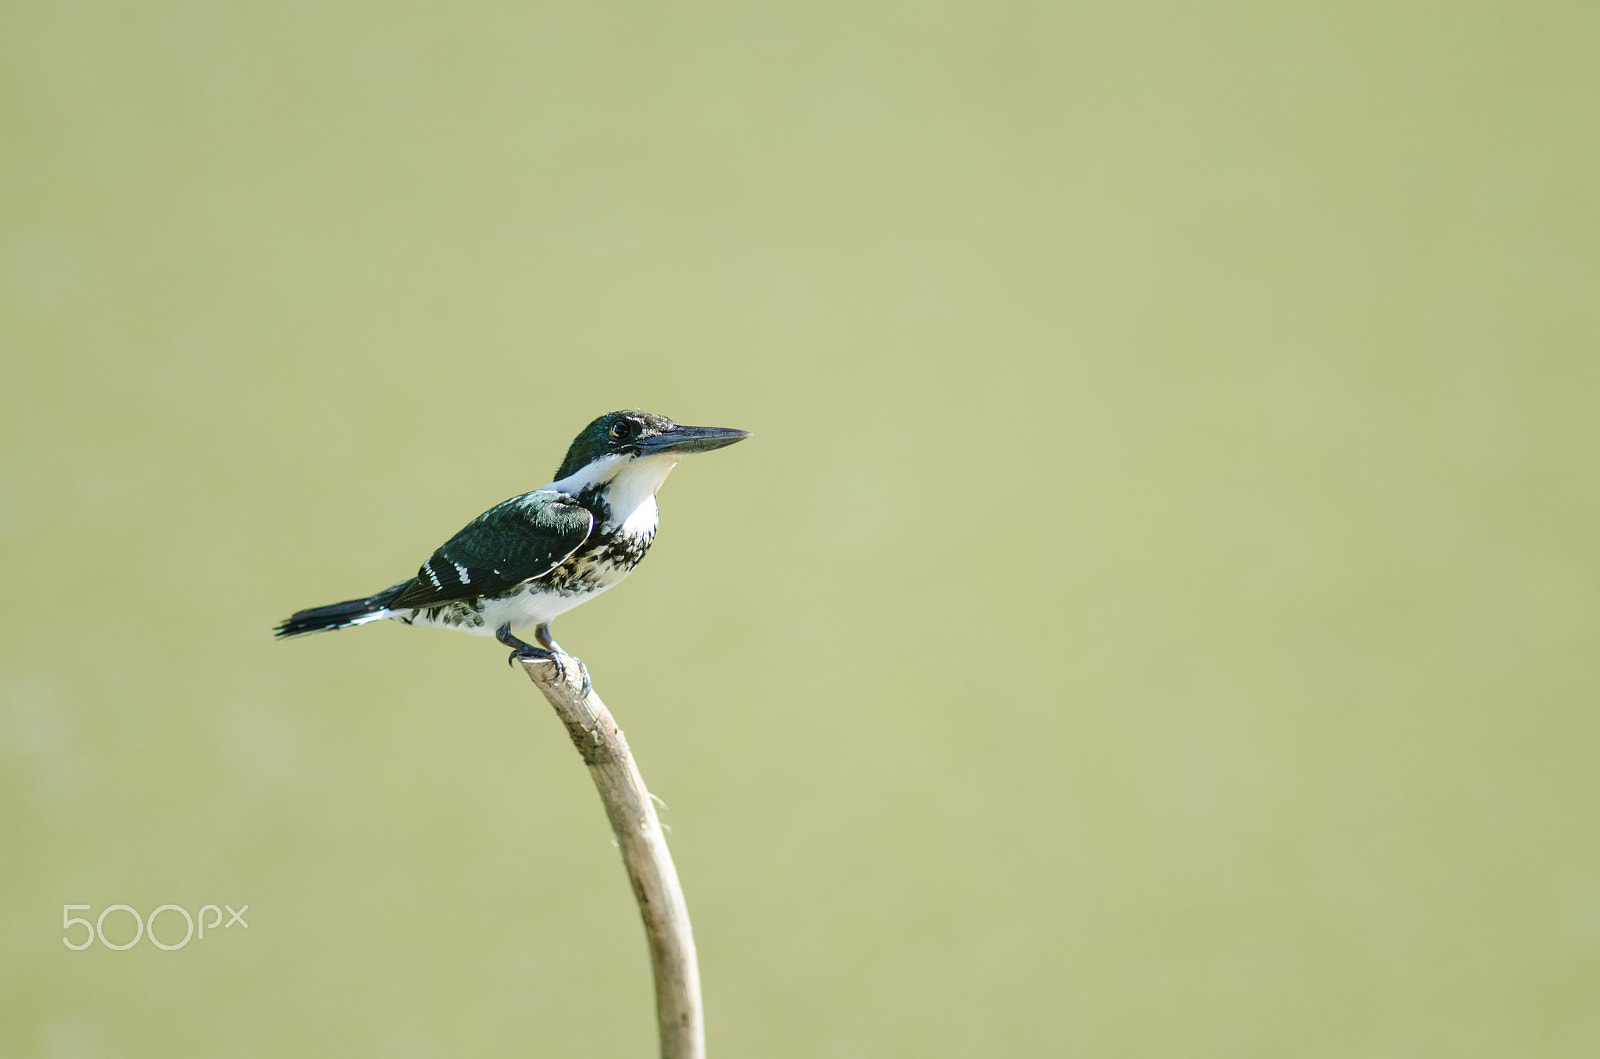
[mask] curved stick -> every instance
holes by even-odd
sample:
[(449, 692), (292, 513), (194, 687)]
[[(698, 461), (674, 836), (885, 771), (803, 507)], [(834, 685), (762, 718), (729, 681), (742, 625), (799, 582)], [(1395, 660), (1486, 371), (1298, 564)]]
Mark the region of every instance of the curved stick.
[(687, 907), (652, 801), (623, 734), (592, 687), (585, 693), (582, 662), (564, 653), (552, 658), (516, 658), (559, 715), (596, 784), (621, 852), (643, 920), (653, 967), (662, 1059), (704, 1059), (704, 1025), (697, 960)]

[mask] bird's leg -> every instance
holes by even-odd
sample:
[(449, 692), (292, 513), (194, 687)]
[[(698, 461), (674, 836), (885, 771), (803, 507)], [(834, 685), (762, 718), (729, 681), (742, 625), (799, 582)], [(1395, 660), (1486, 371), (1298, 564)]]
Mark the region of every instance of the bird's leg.
[(500, 625), (496, 631), (496, 639), (504, 645), (513, 649), (508, 659), (508, 665), (513, 664), (519, 660), (528, 659), (551, 661), (557, 666), (558, 676), (564, 677), (563, 668), (555, 652), (528, 643), (515, 636), (508, 623)]
[(496, 638), (504, 645), (513, 649), (508, 659), (508, 665), (521, 660), (532, 660), (549, 661), (555, 666), (557, 679), (564, 682), (568, 673), (563, 658), (569, 658), (578, 663), (582, 679), (582, 693), (586, 696), (592, 687), (588, 671), (582, 661), (566, 653), (550, 636), (548, 623), (542, 624), (536, 628), (535, 637), (542, 646), (531, 645), (512, 634), (509, 623), (500, 626), (496, 631)]
[(586, 697), (592, 688), (592, 682), (586, 666), (581, 660), (567, 652), (554, 641), (550, 631), (549, 623), (545, 622), (535, 628), (534, 634), (538, 643), (558, 657), (564, 656), (572, 659), (578, 664), (582, 679), (582, 694)]
[(550, 624), (546, 622), (539, 625), (535, 628), (534, 633), (536, 639), (540, 645), (553, 652), (566, 653), (553, 639), (550, 629)]

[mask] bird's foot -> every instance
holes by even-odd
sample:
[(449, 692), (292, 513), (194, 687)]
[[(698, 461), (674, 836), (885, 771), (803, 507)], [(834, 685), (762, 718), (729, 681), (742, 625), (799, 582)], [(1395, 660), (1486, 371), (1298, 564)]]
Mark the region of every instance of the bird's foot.
[(536, 638), (545, 646), (535, 646), (524, 641), (512, 634), (509, 625), (502, 625), (496, 632), (497, 641), (513, 649), (508, 658), (508, 665), (513, 665), (520, 661), (548, 661), (555, 667), (557, 681), (563, 682), (567, 680), (567, 661), (577, 663), (581, 677), (582, 695), (587, 696), (592, 688), (592, 682), (586, 666), (581, 660), (564, 651), (550, 636), (547, 626), (541, 624), (536, 631)]
[[(581, 677), (581, 694), (586, 697), (592, 689), (592, 682), (586, 666), (581, 660), (567, 652), (554, 640), (550, 632), (549, 623), (544, 623), (535, 628), (535, 638), (543, 647), (558, 656), (569, 658), (578, 665)], [(563, 674), (558, 660), (558, 674)]]
[(564, 679), (564, 667), (559, 659), (558, 649), (552, 650), (530, 644), (513, 635), (508, 624), (499, 627), (496, 632), (496, 639), (504, 645), (513, 648), (508, 658), (508, 665), (513, 665), (519, 661), (535, 660), (552, 662), (556, 666), (558, 675)]

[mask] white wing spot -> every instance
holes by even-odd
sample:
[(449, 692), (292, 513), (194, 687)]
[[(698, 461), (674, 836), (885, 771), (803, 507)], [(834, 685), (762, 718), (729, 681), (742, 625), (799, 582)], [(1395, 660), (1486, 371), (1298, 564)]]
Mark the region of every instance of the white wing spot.
[(432, 558), (424, 563), (423, 568), (435, 589), (442, 589), (441, 583), (432, 566)]
[(467, 568), (463, 565), (459, 563), (453, 563), (458, 574), (460, 584), (465, 585), (471, 584)]

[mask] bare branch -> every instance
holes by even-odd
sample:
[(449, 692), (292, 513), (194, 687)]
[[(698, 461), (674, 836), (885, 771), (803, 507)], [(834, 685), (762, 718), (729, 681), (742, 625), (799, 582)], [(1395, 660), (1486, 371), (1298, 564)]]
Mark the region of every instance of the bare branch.
[(662, 1059), (704, 1059), (704, 1024), (696, 954), (686, 902), (653, 803), (622, 732), (599, 697), (591, 690), (585, 695), (582, 685), (582, 663), (564, 654), (560, 666), (546, 659), (520, 659), (524, 669), (552, 705), (593, 777), (620, 848), (645, 927), (653, 968)]

